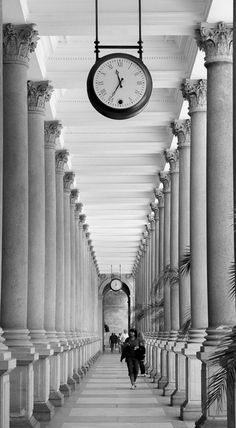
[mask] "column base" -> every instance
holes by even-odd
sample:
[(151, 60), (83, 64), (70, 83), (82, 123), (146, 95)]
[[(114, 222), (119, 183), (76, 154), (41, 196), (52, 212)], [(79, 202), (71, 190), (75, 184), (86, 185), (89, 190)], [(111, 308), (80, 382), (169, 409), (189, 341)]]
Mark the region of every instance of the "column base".
[(71, 389), (71, 391), (75, 391), (76, 381), (71, 377), (69, 377), (67, 381), (68, 384)]
[(71, 390), (70, 386), (67, 384), (62, 384), (59, 389), (60, 391), (64, 396), (64, 397), (68, 397), (71, 396), (72, 393)]
[(173, 382), (169, 382), (164, 386), (163, 391), (163, 395), (166, 396), (170, 396), (175, 392), (176, 386), (175, 388), (175, 383)]
[(50, 421), (54, 415), (55, 414), (55, 410), (53, 405), (52, 405), (49, 400), (48, 402), (34, 402), (33, 415), (38, 421)]
[(159, 381), (158, 382), (158, 389), (160, 389), (164, 388), (167, 384), (168, 380), (166, 375), (165, 377), (161, 377)]
[(210, 419), (206, 419), (203, 415), (195, 424), (195, 428), (227, 428), (227, 420), (225, 419), (215, 419), (217, 418)]
[(64, 395), (59, 391), (50, 391), (49, 398), (50, 401), (54, 407), (62, 407), (64, 403)]
[(183, 392), (177, 391), (173, 392), (173, 393), (170, 398), (170, 405), (173, 406), (179, 406), (183, 405), (186, 399), (186, 394), (184, 390)]
[(186, 421), (195, 421), (201, 417), (202, 413), (201, 405), (200, 407), (199, 404), (194, 405), (193, 403), (187, 402), (182, 405), (181, 404), (180, 413), (180, 419)]
[(81, 376), (75, 371), (73, 374), (73, 378), (77, 384), (81, 383)]
[(40, 423), (33, 417), (35, 416), (31, 416), (30, 419), (27, 419), (24, 417), (17, 416), (19, 417), (11, 417), (10, 420), (10, 428), (40, 428)]

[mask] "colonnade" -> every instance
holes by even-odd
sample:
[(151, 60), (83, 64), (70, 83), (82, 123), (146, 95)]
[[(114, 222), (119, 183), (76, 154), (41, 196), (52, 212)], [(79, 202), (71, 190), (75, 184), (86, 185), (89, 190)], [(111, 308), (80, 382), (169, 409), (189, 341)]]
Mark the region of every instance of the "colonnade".
[(55, 407), (63, 405), (64, 397), (70, 395), (99, 354), (101, 347), (101, 341), (98, 335), (98, 291), (99, 271), (85, 216), (82, 212), (82, 205), (78, 200), (79, 191), (74, 186), (74, 172), (68, 169), (68, 151), (60, 146), (58, 139), (62, 128), (60, 120), (45, 121), (45, 105), (50, 99), (53, 89), (49, 81), (30, 81), (26, 75), (31, 54), (35, 49), (39, 35), (32, 24), (18, 25), (7, 24), (3, 26), (3, 60), (1, 67), (3, 78), (3, 96), (1, 100), (3, 112), (3, 164), (1, 180), (2, 198), (2, 262), (0, 356), (0, 388), (1, 392), (0, 427), (40, 427), (40, 421), (51, 420)]
[[(207, 79), (184, 80), (181, 89), (183, 97), (189, 104), (189, 119), (175, 120), (170, 124), (173, 134), (177, 139), (177, 148), (165, 152), (166, 161), (170, 167), (159, 174), (161, 186), (154, 190), (155, 199), (151, 207), (156, 239), (154, 249), (150, 243), (150, 226), (146, 226), (146, 233), (140, 244), (133, 270), (136, 283), (136, 304), (138, 308), (143, 301), (143, 313), (145, 307), (156, 306), (154, 313), (146, 309), (146, 315), (139, 321), (139, 328), (145, 332), (147, 347), (147, 369), (159, 389), (163, 389), (163, 395), (169, 396), (170, 404), (180, 407), (180, 415), (183, 420), (195, 420), (195, 427), (235, 427), (235, 405), (233, 396), (221, 410), (215, 403), (207, 407), (206, 403), (209, 382), (216, 369), (209, 361), (225, 333), (231, 330), (235, 322), (235, 301), (229, 295), (229, 272), (234, 260), (233, 171), (232, 76), (232, 43), (233, 31), (232, 26), (223, 23), (211, 24), (204, 23), (196, 30), (195, 37), (198, 47), (205, 52), (205, 65), (207, 69)], [(190, 272), (184, 275), (179, 269), (183, 256), (188, 253), (190, 248)], [(154, 281), (151, 271), (146, 267), (150, 265), (150, 258), (155, 266)], [(156, 293), (149, 293), (150, 280)], [(155, 316), (156, 322), (150, 321)]]

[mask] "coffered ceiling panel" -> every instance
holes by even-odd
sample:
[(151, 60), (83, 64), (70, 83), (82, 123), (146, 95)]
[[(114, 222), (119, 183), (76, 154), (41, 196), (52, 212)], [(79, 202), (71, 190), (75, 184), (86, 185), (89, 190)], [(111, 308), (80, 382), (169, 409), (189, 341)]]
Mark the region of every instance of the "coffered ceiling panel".
[[(54, 88), (54, 92), (46, 111), (46, 119), (58, 119), (62, 121), (63, 129), (58, 146), (67, 148), (70, 153), (68, 167), (76, 173), (74, 186), (80, 190), (80, 197), (99, 266), (100, 273), (110, 273), (111, 265), (114, 272), (118, 272), (121, 264), (122, 273), (131, 273), (150, 209), (150, 204), (154, 199), (153, 189), (159, 186), (158, 172), (165, 168), (165, 161), (163, 151), (171, 146), (173, 139), (170, 128), (170, 121), (179, 118), (183, 107), (182, 95), (179, 88), (183, 79), (190, 77), (193, 69), (201, 79), (204, 67), (202, 57), (200, 58), (201, 66), (195, 65), (198, 60), (196, 43), (193, 37), (194, 29), (199, 22), (207, 20), (208, 15), (216, 18), (217, 14), (212, 12), (214, 4), (219, 8), (218, 0), (142, 0), (142, 29), (144, 53), (143, 59), (151, 73), (153, 81), (153, 90), (149, 104), (140, 114), (130, 119), (117, 121), (102, 117), (89, 103), (86, 88), (87, 75), (95, 61), (94, 48), (95, 31), (94, 0), (3, 0), (3, 18), (5, 23), (35, 23), (40, 37), (37, 48), (30, 61), (29, 79), (36, 80), (49, 79)], [(99, 39), (104, 44), (136, 44), (138, 37), (138, 0), (99, 0)], [(112, 51), (101, 51), (100, 57)], [(137, 55), (135, 51), (129, 53)]]

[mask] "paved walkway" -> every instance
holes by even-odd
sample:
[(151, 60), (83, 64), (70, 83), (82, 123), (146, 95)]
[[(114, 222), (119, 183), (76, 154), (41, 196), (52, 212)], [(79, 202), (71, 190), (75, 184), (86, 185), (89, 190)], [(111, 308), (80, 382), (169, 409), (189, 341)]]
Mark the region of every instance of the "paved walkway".
[(143, 378), (139, 377), (137, 381), (137, 388), (134, 390), (130, 390), (130, 383), (127, 374), (127, 367), (125, 362), (120, 363), (120, 354), (116, 353), (112, 354), (105, 353), (96, 362), (80, 385), (76, 387), (76, 390), (71, 397), (66, 399), (64, 407), (56, 409), (56, 414), (51, 422), (41, 424), (41, 428), (193, 428), (195, 423), (186, 423), (179, 420), (179, 409), (169, 406), (169, 398), (161, 395), (163, 391), (156, 389), (150, 378)]

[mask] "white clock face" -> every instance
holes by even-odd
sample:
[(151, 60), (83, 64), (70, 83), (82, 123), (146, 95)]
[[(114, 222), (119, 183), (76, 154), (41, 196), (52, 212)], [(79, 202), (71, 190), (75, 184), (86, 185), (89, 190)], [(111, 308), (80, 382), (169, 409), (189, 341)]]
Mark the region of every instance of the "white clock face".
[(122, 57), (113, 57), (102, 63), (95, 73), (93, 81), (93, 85), (95, 93), (102, 103), (108, 106), (119, 110), (126, 109), (135, 105), (141, 100), (145, 93), (147, 84), (144, 72), (140, 66), (135, 62), (128, 58)]
[(111, 286), (112, 290), (116, 291), (120, 290), (122, 285), (120, 280), (118, 279), (113, 279), (111, 282)]

